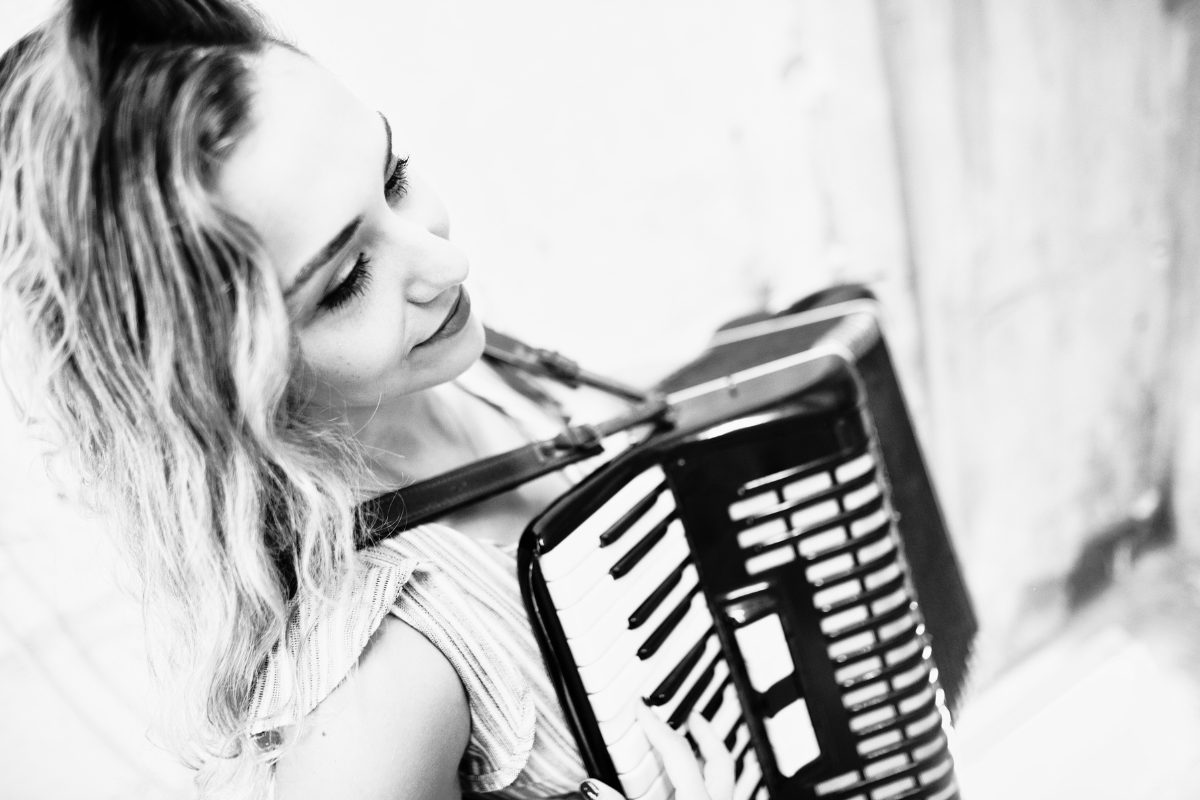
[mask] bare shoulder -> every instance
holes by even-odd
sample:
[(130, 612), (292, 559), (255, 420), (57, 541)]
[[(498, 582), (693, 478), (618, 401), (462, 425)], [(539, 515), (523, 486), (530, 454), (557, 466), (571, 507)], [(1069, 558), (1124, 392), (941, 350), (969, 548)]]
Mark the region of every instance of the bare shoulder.
[(457, 770), (468, 741), (471, 721), (465, 692), (451, 664), (425, 637), (391, 614), (382, 623), (352, 673), (306, 719), (300, 738), (279, 760), (276, 770), (276, 800), (308, 800), (312, 798), (353, 797), (368, 800), (440, 800), (460, 797)]

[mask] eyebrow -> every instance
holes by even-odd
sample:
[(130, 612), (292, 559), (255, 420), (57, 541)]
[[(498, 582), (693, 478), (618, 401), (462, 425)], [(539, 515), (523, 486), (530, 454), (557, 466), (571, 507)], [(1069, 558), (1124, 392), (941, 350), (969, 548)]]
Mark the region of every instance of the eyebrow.
[[(300, 288), (350, 241), (364, 222), (364, 215), (359, 215), (348, 224), (301, 268), (292, 284), (284, 292), (285, 300), (291, 297)], [(386, 181), (388, 169), (390, 165), (393, 142), (391, 128), (385, 116), (380, 113), (386, 134), (387, 145), (384, 156), (384, 176)]]
[(378, 112), (383, 123), (386, 134), (386, 139), (387, 145), (384, 156), (384, 170), (383, 168), (385, 183), (389, 176), (389, 169), (393, 148), (393, 139), (392, 130), (386, 117), (382, 112)]
[(315, 255), (302, 267), (293, 283), (284, 293), (285, 300), (290, 297), (321, 268), (343, 248), (357, 232), (364, 220), (364, 216), (359, 215), (348, 224)]

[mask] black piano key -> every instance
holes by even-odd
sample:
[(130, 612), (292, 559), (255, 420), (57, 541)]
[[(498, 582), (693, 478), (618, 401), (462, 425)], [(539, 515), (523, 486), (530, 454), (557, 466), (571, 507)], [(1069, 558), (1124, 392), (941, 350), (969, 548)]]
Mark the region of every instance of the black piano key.
[(610, 570), (612, 577), (619, 579), (632, 570), (665, 534), (670, 523), (674, 518), (674, 513), (663, 520), (627, 552)]
[(728, 675), (722, 682), (713, 696), (701, 711), (701, 715), (710, 723), (723, 703), (725, 690), (731, 679)]
[(698, 700), (713, 679), (717, 666), (722, 660), (720, 656), (714, 658), (705, 671), (681, 701), (669, 719), (668, 724), (673, 728), (678, 728), (684, 723)]
[(676, 608), (671, 611), (655, 631), (649, 635), (644, 643), (637, 651), (637, 655), (640, 660), (646, 660), (656, 653), (670, 634), (684, 617), (691, 606), (692, 600), (699, 591), (698, 585), (687, 593)]
[(647, 698), (647, 703), (652, 706), (664, 705), (673, 698), (686, 678), (699, 662), (705, 651), (706, 646), (713, 632), (711, 628), (687, 654), (679, 664), (675, 666), (654, 691)]
[[(735, 780), (740, 777), (743, 771), (746, 755), (751, 748), (747, 747), (737, 757), (735, 761)], [(736, 742), (736, 734), (741, 726), (735, 726), (731, 736)], [(727, 749), (731, 749), (734, 745), (727, 737), (726, 742)]]
[(628, 629), (635, 629), (641, 626), (654, 612), (666, 597), (680, 581), (683, 571), (690, 562), (690, 557), (686, 559), (673, 571), (661, 585), (653, 590), (643, 603), (638, 606), (628, 619)]
[(732, 727), (729, 733), (724, 740), (725, 749), (731, 751), (736, 741), (738, 729), (744, 722), (744, 717), (739, 716)]
[(646, 497), (640, 501), (603, 534), (599, 538), (601, 547), (607, 546), (618, 540), (631, 526), (637, 520), (650, 510), (657, 501), (666, 484), (661, 484)]

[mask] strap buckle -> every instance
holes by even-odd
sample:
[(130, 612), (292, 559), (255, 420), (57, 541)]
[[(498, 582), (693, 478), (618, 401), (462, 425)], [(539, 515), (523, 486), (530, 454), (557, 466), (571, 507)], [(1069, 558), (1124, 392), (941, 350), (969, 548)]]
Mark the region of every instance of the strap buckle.
[(554, 451), (569, 452), (580, 454), (597, 454), (603, 451), (602, 435), (593, 425), (583, 424), (569, 427), (549, 442)]

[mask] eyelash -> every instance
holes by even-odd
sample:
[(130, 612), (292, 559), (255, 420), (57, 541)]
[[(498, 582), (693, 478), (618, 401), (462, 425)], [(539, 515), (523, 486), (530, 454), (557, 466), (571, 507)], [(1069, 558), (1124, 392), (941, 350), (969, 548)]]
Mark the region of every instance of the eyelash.
[[(367, 287), (370, 277), (370, 259), (364, 254), (360, 254), (354, 267), (344, 280), (320, 301), (319, 305), (324, 309), (330, 311), (337, 309), (352, 299), (363, 294)], [(386, 202), (391, 205), (397, 202), (407, 194), (408, 186), (406, 171), (408, 158), (397, 159), (396, 164), (384, 185), (384, 194)]]
[(384, 187), (384, 196), (389, 205), (393, 204), (401, 199), (407, 194), (408, 184), (406, 170), (408, 158), (397, 159), (396, 164), (391, 174), (386, 181)]
[(324, 309), (332, 311), (364, 293), (370, 281), (370, 259), (364, 254), (360, 254), (354, 267), (343, 281), (320, 301), (319, 305)]

